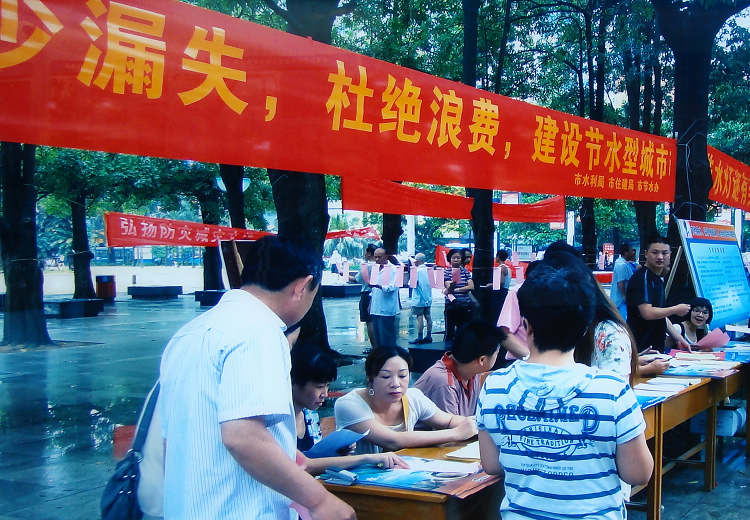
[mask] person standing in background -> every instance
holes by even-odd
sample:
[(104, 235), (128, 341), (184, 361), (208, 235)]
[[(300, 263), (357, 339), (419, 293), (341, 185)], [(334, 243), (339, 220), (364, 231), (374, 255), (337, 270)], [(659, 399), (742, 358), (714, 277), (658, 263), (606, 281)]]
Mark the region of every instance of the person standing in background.
[(627, 319), (626, 290), (628, 281), (635, 272), (637, 268), (637, 264), (635, 263), (636, 253), (635, 249), (629, 244), (623, 243), (620, 248), (620, 255), (615, 261), (613, 271), (613, 277), (610, 292), (610, 298), (617, 309), (625, 320)]
[[(417, 319), (417, 338), (408, 342), (411, 344), (423, 344), (432, 342), (431, 334), (432, 330), (431, 305), (432, 305), (432, 288), (428, 278), (427, 269), (425, 262), (425, 255), (419, 252), (415, 257), (414, 262), (417, 269), (417, 282), (412, 300), (412, 304), (413, 312)], [(423, 336), (423, 327), (426, 320), (426, 335)]]

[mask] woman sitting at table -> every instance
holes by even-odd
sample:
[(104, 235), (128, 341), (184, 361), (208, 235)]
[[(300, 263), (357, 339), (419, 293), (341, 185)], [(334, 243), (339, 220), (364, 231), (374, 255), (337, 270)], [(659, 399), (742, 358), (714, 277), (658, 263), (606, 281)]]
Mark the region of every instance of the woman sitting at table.
[[(712, 304), (707, 298), (697, 297), (690, 302), (690, 312), (685, 316), (681, 322), (670, 324), (675, 333), (680, 335), (683, 341), (691, 347), (708, 334), (709, 330), (709, 325), (713, 316)], [(670, 336), (667, 341), (671, 340), (671, 345), (674, 349), (675, 342)]]
[[(432, 445), (465, 440), (477, 434), (477, 426), (473, 417), (464, 417), (443, 412), (418, 389), (409, 387), (411, 358), (407, 351), (399, 347), (380, 347), (373, 350), (366, 359), (365, 370), (368, 383), (367, 388), (354, 389), (337, 400), (334, 408), (337, 427), (350, 429), (360, 433), (369, 432), (364, 439), (357, 443), (357, 453), (378, 453), (384, 449), (391, 450)], [(421, 423), (435, 429), (427, 431), (414, 431), (416, 423)]]
[[(334, 360), (326, 354), (301, 345), (294, 347), (291, 354), (292, 364), (291, 374), (292, 386), (292, 396), (296, 421), (297, 447), (300, 452), (308, 451), (322, 439), (319, 417), (317, 411), (327, 397), (329, 384), (337, 378), (337, 368)], [(330, 457), (311, 458), (305, 457), (303, 462), (307, 471), (312, 474), (323, 473), (327, 467), (333, 466), (347, 468), (369, 463), (385, 468), (408, 468), (407, 464), (398, 456), (393, 453), (378, 453), (361, 455), (345, 455)], [(352, 448), (347, 448), (347, 453)]]

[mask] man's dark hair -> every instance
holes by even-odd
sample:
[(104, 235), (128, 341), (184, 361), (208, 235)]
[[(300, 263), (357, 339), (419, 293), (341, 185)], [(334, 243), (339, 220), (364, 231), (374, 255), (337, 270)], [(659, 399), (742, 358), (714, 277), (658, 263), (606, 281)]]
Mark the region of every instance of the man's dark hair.
[(563, 254), (567, 254), (580, 259), (581, 257), (580, 252), (563, 240), (558, 240), (549, 245), (546, 250), (544, 256), (544, 261), (555, 256)]
[(408, 351), (401, 347), (395, 346), (384, 346), (373, 348), (368, 355), (365, 362), (365, 372), (368, 382), (372, 382), (387, 361), (394, 357), (400, 357), (405, 360), (411, 372), (413, 364), (412, 359)]
[(336, 380), (337, 374), (337, 366), (332, 357), (316, 348), (307, 347), (304, 345), (295, 345), (291, 352), (291, 382), (295, 385), (302, 386), (311, 381), (315, 383), (322, 384), (330, 383)]
[(374, 253), (377, 248), (377, 247), (375, 244), (369, 243), (366, 248), (365, 252), (371, 254), (369, 255), (374, 255)]
[(620, 245), (619, 252), (620, 255), (623, 256), (627, 253), (633, 248), (629, 243), (625, 242)]
[(664, 237), (660, 235), (650, 235), (646, 243), (646, 250), (650, 249), (651, 245), (655, 243), (659, 243), (669, 245), (669, 244), (668, 240)]
[(555, 349), (565, 352), (572, 350), (579, 339), (586, 331), (592, 321), (596, 301), (594, 292), (595, 288), (591, 276), (578, 270), (565, 267), (557, 268), (547, 263), (545, 254), (545, 261), (540, 262), (526, 279), (518, 292), (519, 307), (522, 316), (527, 319), (533, 330), (534, 343), (540, 352)]
[(490, 357), (496, 352), (499, 347), (500, 342), (504, 341), (505, 335), (502, 330), (491, 324), (485, 321), (478, 320), (474, 320), (462, 326), (456, 334), (451, 348), (451, 352), (454, 359), (461, 363), (468, 363), (484, 355)]
[(508, 257), (508, 251), (505, 249), (501, 249), (499, 250), (498, 250), (496, 255), (497, 259), (501, 262), (504, 262)]
[(311, 288), (315, 287), (320, 283), (323, 267), (321, 258), (306, 246), (293, 241), (281, 239), (275, 236), (265, 236), (251, 244), (245, 259), (246, 262), (241, 275), (242, 285), (257, 285), (267, 290), (274, 291), (279, 291), (295, 280), (312, 275)]

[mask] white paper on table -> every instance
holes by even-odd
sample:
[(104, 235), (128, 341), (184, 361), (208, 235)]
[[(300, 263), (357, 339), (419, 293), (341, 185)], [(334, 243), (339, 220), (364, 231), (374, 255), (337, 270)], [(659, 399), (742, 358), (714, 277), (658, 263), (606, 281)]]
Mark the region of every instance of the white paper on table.
[(667, 384), (680, 385), (684, 387), (700, 383), (702, 379), (698, 378), (678, 377), (654, 377), (644, 382), (647, 384)]
[(492, 290), (500, 290), (502, 287), (502, 267), (493, 267), (493, 285)]
[(641, 383), (635, 386), (635, 390), (641, 391), (654, 392), (663, 392), (673, 394), (678, 392), (687, 387), (685, 386), (676, 385), (670, 384), (661, 384)]
[(729, 341), (730, 339), (728, 335), (720, 329), (717, 328), (710, 331), (709, 333), (696, 343), (696, 345), (701, 347), (708, 348), (716, 348), (725, 346)]
[(401, 470), (412, 472), (416, 471), (439, 472), (454, 472), (471, 474), (479, 471), (481, 467), (479, 463), (473, 462), (470, 463), (466, 462), (450, 461), (409, 456), (401, 456), (409, 466), (409, 470)]
[(399, 288), (403, 286), (404, 280), (404, 266), (402, 265), (398, 265), (400, 266), (395, 266), (395, 270), (394, 285)]
[(409, 276), (409, 287), (413, 289), (417, 287), (418, 275), (417, 271), (417, 267), (413, 266), (410, 267)]
[(741, 332), (742, 333), (746, 334), (750, 334), (750, 327), (738, 325), (733, 325), (727, 324), (725, 327), (727, 331)]
[(649, 388), (635, 388), (634, 391), (636, 395), (649, 396), (657, 396), (668, 397), (674, 395), (679, 391), (673, 388), (664, 390), (656, 388), (653, 389)]
[(480, 459), (479, 441), (474, 441), (459, 449), (449, 453), (445, 456), (452, 458), (471, 459)]

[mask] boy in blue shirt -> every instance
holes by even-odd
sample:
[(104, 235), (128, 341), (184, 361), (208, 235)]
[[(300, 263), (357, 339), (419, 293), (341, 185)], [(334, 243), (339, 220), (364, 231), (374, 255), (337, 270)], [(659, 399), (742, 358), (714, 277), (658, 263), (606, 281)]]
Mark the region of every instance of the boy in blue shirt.
[(620, 479), (630, 484), (645, 484), (651, 476), (653, 461), (644, 438), (645, 423), (635, 396), (625, 380), (612, 372), (601, 371), (573, 362), (573, 345), (586, 331), (592, 319), (595, 288), (590, 276), (577, 265), (556, 268), (542, 261), (518, 291), (519, 306), (527, 332), (530, 355), (527, 361), (520, 360), (488, 377), (480, 394), (477, 409), (481, 461), (485, 471), (492, 474), (505, 473), (505, 495), (500, 509), (503, 520), (527, 518), (562, 519), (580, 518), (621, 519), (626, 517)]

